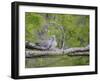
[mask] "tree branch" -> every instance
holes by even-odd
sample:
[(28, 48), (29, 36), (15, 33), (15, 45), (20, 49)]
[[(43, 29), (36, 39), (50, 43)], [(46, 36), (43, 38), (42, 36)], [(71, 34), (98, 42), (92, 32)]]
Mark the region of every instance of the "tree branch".
[[(27, 41), (26, 40), (25, 45), (27, 49), (32, 49), (30, 50), (26, 50), (25, 52), (25, 56), (27, 57), (31, 57), (42, 56), (46, 56), (50, 55), (48, 56), (59, 55), (66, 55), (64, 54), (71, 55), (89, 55), (89, 46), (83, 47), (77, 47), (65, 49), (60, 49), (56, 48), (53, 50), (49, 50), (43, 47), (36, 46), (34, 43), (31, 43)], [(38, 50), (33, 50), (36, 49)]]
[(77, 48), (71, 48), (63, 50), (61, 49), (52, 50), (50, 51), (51, 50), (46, 51), (36, 50), (25, 51), (25, 52), (26, 55), (24, 56), (29, 57), (42, 56), (47, 56), (60, 55), (66, 55), (64, 54), (73, 55), (89, 55), (89, 48), (85, 47), (83, 48), (82, 46), (81, 48), (75, 47)]

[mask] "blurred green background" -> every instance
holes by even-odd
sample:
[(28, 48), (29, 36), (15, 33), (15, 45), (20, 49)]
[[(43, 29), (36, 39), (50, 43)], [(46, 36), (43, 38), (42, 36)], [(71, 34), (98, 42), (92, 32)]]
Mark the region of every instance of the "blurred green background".
[[(57, 47), (59, 48), (61, 43), (60, 43), (63, 35), (65, 36), (64, 39), (64, 44), (65, 48), (76, 47), (84, 47), (89, 44), (89, 15), (82, 15), (66, 14), (60, 14), (52, 13), (54, 14), (48, 13), (40, 13), (26, 12), (25, 15), (25, 40), (30, 42), (35, 43), (40, 40), (39, 33), (40, 31), (44, 32), (42, 34), (45, 39), (50, 37), (51, 35), (55, 35), (57, 40), (58, 45)], [(64, 56), (58, 55), (60, 56), (50, 56), (42, 57), (30, 58), (26, 58), (25, 61), (25, 66), (26, 68), (41, 67), (51, 67), (62, 66), (66, 66), (83, 65), (88, 65), (89, 63), (89, 56), (74, 56), (62, 55)], [(52, 23), (55, 25), (50, 25), (50, 23)], [(60, 29), (63, 27), (63, 30)]]

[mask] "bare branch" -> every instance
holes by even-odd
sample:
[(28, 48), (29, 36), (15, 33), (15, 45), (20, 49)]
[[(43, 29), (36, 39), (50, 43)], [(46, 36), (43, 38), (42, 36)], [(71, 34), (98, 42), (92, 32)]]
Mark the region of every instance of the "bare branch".
[(63, 50), (61, 49), (51, 50), (45, 51), (37, 50), (27, 51), (25, 52), (26, 56), (26, 57), (30, 57), (41, 56), (50, 56), (53, 55), (51, 56), (56, 55), (66, 55), (64, 54), (73, 55), (89, 55), (89, 48), (85, 47), (84, 48), (82, 47), (78, 48), (78, 47), (74, 48), (71, 48)]

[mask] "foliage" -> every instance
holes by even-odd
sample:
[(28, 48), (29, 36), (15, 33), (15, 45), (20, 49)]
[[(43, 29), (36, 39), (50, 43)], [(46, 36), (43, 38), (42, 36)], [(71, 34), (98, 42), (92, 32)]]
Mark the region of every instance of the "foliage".
[(60, 56), (55, 56), (51, 57), (53, 56), (40, 57), (32, 58), (33, 59), (29, 58), (31, 59), (27, 58), (25, 62), (26, 62), (26, 68), (34, 68), (32, 67), (36, 68), (39, 67), (37, 68), (42, 67), (52, 67), (57, 66), (55, 67), (66, 66), (74, 66), (85, 65), (89, 65), (89, 59), (88, 58), (90, 57), (86, 56), (71, 56), (64, 55)]
[(42, 16), (40, 15), (35, 13), (31, 13), (30, 11), (30, 13), (26, 12), (25, 17), (25, 36), (27, 41), (35, 42), (33, 41), (37, 40), (36, 37), (36, 31), (40, 29), (45, 22)]

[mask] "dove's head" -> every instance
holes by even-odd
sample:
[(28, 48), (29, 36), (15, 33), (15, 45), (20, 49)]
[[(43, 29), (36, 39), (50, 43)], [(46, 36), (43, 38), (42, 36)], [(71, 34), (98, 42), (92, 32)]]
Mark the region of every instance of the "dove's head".
[(54, 35), (53, 35), (48, 39), (52, 41), (56, 40), (56, 36)]
[(56, 36), (54, 35), (52, 35), (52, 39), (55, 40), (56, 40)]

